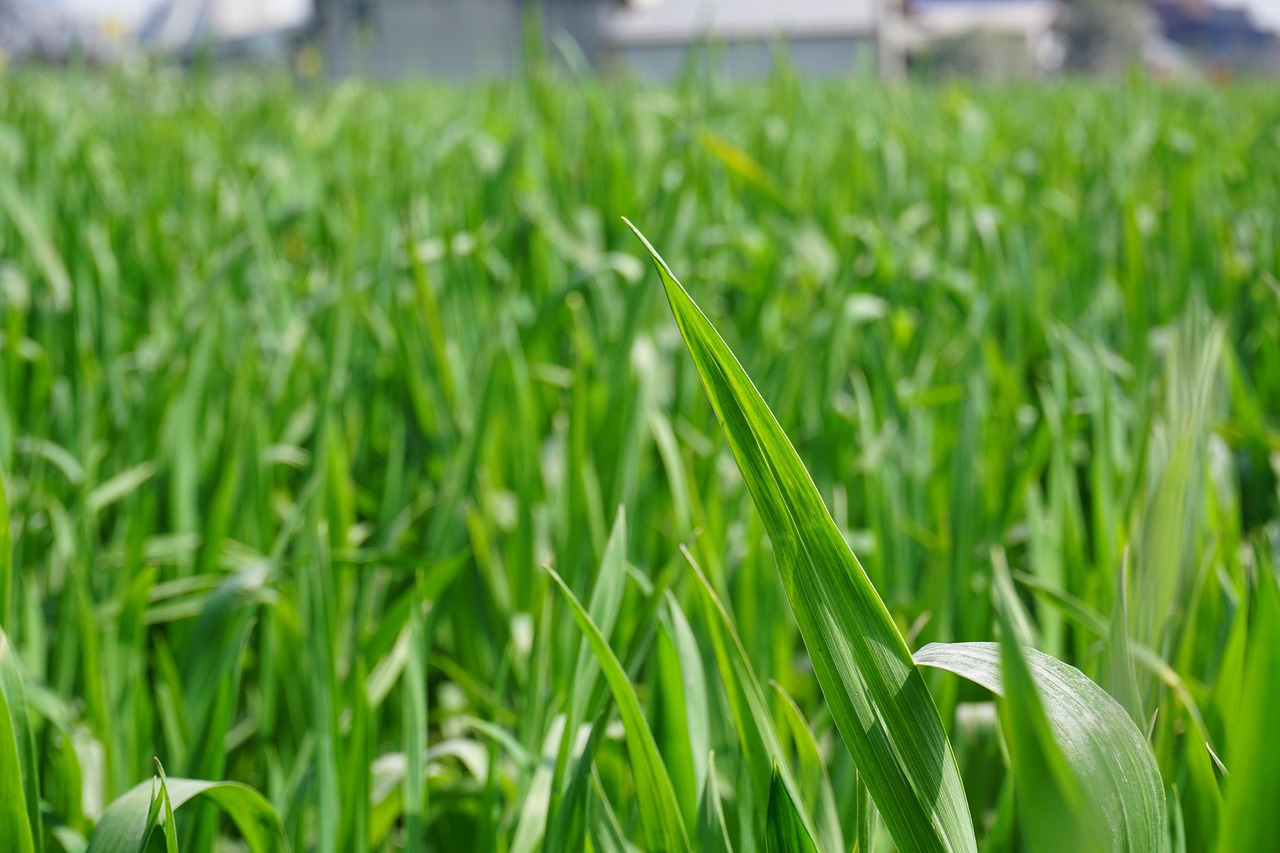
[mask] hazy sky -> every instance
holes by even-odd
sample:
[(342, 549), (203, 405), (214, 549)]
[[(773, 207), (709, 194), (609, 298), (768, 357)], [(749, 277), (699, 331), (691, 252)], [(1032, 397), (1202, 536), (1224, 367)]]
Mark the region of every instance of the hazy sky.
[(1222, 5), (1241, 6), (1248, 6), (1254, 13), (1255, 19), (1276, 29), (1280, 29), (1280, 0), (1222, 0)]

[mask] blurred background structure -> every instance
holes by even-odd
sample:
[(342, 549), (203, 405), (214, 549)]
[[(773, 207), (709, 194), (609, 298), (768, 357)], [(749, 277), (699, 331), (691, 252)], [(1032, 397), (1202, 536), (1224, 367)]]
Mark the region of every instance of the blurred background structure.
[(1205, 74), (1215, 77), (1280, 72), (1280, 0), (0, 0), (0, 50), (6, 63), (29, 60), (60, 61), (79, 55), (92, 62), (115, 62), (141, 53), (186, 58), (204, 50), (217, 57), (311, 58), (305, 65), (338, 77), (356, 74), (385, 78), (426, 76), (464, 79), (505, 75), (520, 67), (529, 48), (548, 51), (575, 66), (651, 79), (672, 77), (695, 61), (738, 78), (763, 77), (783, 55), (803, 75), (877, 74), (890, 79), (907, 73), (1001, 79), (1069, 73), (1118, 73), (1139, 65), (1159, 75)]

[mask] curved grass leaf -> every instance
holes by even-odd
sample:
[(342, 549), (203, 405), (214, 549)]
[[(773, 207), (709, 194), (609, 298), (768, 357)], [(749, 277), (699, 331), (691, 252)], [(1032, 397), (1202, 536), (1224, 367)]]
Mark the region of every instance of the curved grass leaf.
[[(1163, 851), (1166, 828), (1166, 801), (1160, 774), (1150, 747), (1128, 713), (1111, 696), (1074, 667), (1033, 649), (1022, 649), (1022, 656), (1039, 692), (1047, 722), (1073, 776), (1078, 780), (1093, 808), (1102, 810), (1096, 818), (1109, 832), (1106, 849), (1114, 851)], [(1001, 695), (1006, 695), (999, 643), (993, 643), (930, 644), (915, 653), (917, 664), (950, 671)], [(1019, 710), (1010, 706), (1010, 714)]]
[(650, 849), (672, 851), (686, 851), (691, 849), (672, 784), (634, 690), (620, 662), (589, 615), (560, 576), (551, 569), (546, 570), (560, 588), (571, 607), (574, 617), (596, 656), (621, 715), (637, 790), (636, 794)]
[(270, 803), (253, 789), (238, 783), (179, 779), (166, 779), (167, 802), (157, 796), (154, 780), (139, 784), (114, 801), (104, 812), (89, 841), (87, 853), (137, 853), (155, 828), (155, 822), (162, 807), (167, 815), (196, 798), (202, 798), (221, 808), (235, 824), (251, 853), (271, 853), (288, 849), (278, 818)]
[(903, 639), (861, 565), (850, 550), (793, 447), (737, 359), (643, 235), (631, 226), (654, 260), (679, 327), (734, 456), (775, 549), (782, 581), (824, 694), (839, 729), (900, 851), (977, 850), (972, 824), (958, 769), (935, 705)]

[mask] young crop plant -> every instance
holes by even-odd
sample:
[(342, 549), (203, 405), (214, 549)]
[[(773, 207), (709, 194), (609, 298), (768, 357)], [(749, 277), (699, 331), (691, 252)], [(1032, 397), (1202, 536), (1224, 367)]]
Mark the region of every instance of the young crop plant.
[[(653, 259), (683, 338), (777, 554), (777, 567), (828, 707), (895, 845), (904, 853), (978, 850), (974, 826), (951, 745), (919, 667), (944, 668), (1001, 696), (1001, 718), (1016, 787), (1023, 840), (1027, 850), (1160, 853), (1169, 842), (1164, 788), (1152, 749), (1124, 708), (1078, 669), (1021, 645), (1008, 612), (1017, 605), (1012, 598), (1002, 601), (1002, 642), (931, 644), (913, 655), (865, 572), (837, 528), (794, 448), (732, 352), (643, 234), (628, 222)], [(797, 818), (790, 789), (775, 775), (769, 796), (765, 849), (799, 851), (819, 849), (807, 822)]]
[[(1274, 853), (1280, 833), (1276, 716), (1280, 700), (1280, 88), (1241, 81), (1218, 87), (1077, 81), (994, 88), (813, 80), (789, 72), (747, 86), (692, 72), (670, 87), (536, 67), (515, 79), (482, 83), (298, 83), (252, 70), (181, 71), (133, 64), (117, 69), (14, 68), (0, 77), (0, 853), (629, 853), (663, 851)], [(661, 288), (620, 213), (633, 210), (698, 304), (655, 255)]]

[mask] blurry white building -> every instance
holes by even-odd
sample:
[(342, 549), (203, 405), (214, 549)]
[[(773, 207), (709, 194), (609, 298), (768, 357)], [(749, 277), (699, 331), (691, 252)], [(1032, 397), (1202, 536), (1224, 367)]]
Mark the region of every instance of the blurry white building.
[(679, 72), (695, 53), (732, 77), (761, 77), (771, 72), (781, 50), (797, 71), (810, 76), (846, 75), (860, 69), (875, 71), (880, 62), (877, 45), (882, 24), (882, 0), (646, 0), (634, 1), (610, 14), (605, 24), (603, 44), (607, 61), (615, 67), (645, 77), (668, 78)]

